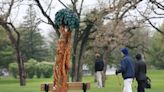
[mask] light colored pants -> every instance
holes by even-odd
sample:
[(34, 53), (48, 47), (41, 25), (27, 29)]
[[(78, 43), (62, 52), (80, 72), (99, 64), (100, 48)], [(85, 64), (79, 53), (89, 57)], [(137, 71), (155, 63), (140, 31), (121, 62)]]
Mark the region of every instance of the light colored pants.
[(134, 79), (130, 78), (127, 78), (129, 79), (125, 79), (124, 82), (124, 87), (123, 92), (132, 92), (132, 80)]
[(98, 71), (97, 70), (96, 75), (97, 87), (100, 88), (102, 88), (102, 71)]

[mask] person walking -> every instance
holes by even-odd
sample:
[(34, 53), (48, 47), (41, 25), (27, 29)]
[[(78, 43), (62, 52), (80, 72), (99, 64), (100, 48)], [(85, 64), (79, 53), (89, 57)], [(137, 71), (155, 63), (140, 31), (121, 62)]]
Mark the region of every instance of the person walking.
[(102, 82), (103, 73), (104, 65), (104, 61), (100, 58), (100, 54), (96, 54), (95, 68), (96, 82), (98, 83), (96, 83), (98, 88), (102, 88), (103, 87)]
[(122, 76), (124, 80), (124, 85), (123, 92), (132, 92), (132, 83), (133, 79), (135, 76), (135, 65), (133, 64), (135, 64), (131, 56), (129, 55), (128, 50), (127, 48), (122, 48), (121, 51), (124, 57), (123, 58), (120, 63), (121, 64), (120, 69), (119, 67), (116, 71), (116, 75), (118, 75), (118, 73), (122, 73)]
[(145, 87), (146, 76), (147, 70), (146, 65), (142, 58), (141, 54), (137, 54), (136, 56), (136, 60), (137, 60), (135, 63), (135, 76), (138, 84), (137, 91), (138, 92), (145, 92), (144, 86)]

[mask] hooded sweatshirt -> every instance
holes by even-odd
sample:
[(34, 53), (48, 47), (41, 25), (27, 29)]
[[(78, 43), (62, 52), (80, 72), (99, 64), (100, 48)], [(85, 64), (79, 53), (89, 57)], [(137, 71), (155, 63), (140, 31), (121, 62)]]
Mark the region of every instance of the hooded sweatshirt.
[(122, 77), (125, 79), (130, 78), (134, 78), (135, 74), (135, 69), (134, 62), (132, 58), (132, 57), (129, 56), (128, 49), (127, 48), (123, 48), (122, 50), (121, 48), (121, 52), (125, 55), (124, 56), (120, 63), (121, 65), (121, 66), (117, 71), (118, 73), (122, 73)]

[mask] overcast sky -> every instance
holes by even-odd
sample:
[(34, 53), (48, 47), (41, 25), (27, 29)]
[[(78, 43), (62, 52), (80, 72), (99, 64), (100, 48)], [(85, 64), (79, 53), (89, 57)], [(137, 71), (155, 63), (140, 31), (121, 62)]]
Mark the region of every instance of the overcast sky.
[[(11, 21), (12, 20), (14, 24), (14, 25), (18, 27), (23, 21), (24, 20), (23, 17), (23, 15), (24, 17), (27, 13), (26, 14), (28, 7), (30, 3), (34, 3), (33, 2), (28, 0), (26, 1), (25, 1), (22, 3), (21, 4), (19, 7), (15, 7), (12, 11)], [(54, 20), (55, 14), (58, 10), (65, 8), (60, 2), (57, 1), (59, 0), (53, 0), (52, 4), (51, 8), (52, 6), (52, 9), (50, 15), (51, 19)], [(41, 23), (39, 26), (40, 29), (42, 29), (41, 32), (42, 35), (47, 36), (47, 35), (52, 29), (52, 27), (51, 26), (44, 23)], [(96, 1), (98, 0), (84, 0), (84, 10), (95, 7), (96, 5)], [(41, 13), (37, 6), (34, 7), (37, 12), (37, 17), (39, 17), (43, 19), (44, 21), (48, 21), (47, 20)], [(50, 2), (50, 0), (40, 0), (42, 5), (46, 11), (46, 8), (47, 10), (48, 5)], [(70, 1), (72, 0), (60, 0), (65, 4), (67, 5), (71, 3)], [(0, 2), (4, 1), (5, 0), (0, 0)], [(80, 1), (82, 0), (78, 0)]]
[[(12, 15), (11, 20), (14, 21), (14, 25), (19, 26), (23, 21), (24, 20), (23, 17), (24, 16), (26, 15), (26, 12), (29, 4), (32, 3), (33, 0), (30, 1), (30, 0), (25, 1), (25, 0), (24, 1), (19, 7), (14, 7), (14, 9), (12, 11)], [(59, 2), (57, 1), (59, 0), (53, 0), (52, 5), (52, 9), (50, 15), (51, 19), (54, 20), (55, 14), (57, 11), (65, 7)], [(83, 10), (86, 11), (99, 5), (97, 3), (96, 1), (98, 0), (84, 0), (84, 4), (83, 8), (84, 6)], [(52, 29), (52, 27), (51, 26), (44, 23), (43, 23), (39, 25), (39, 28), (43, 30), (41, 30), (42, 35), (47, 36), (47, 35)], [(47, 10), (48, 5), (51, 0), (40, 0), (42, 5), (46, 11), (46, 8)], [(41, 18), (45, 21), (47, 21), (47, 20), (41, 13), (37, 6), (35, 6), (35, 10), (37, 11), (37, 16)], [(159, 26), (161, 24), (163, 20), (157, 19), (159, 20), (155, 19), (157, 20), (153, 20), (155, 21), (157, 26)], [(68, 5), (68, 4), (72, 3), (70, 1), (72, 0), (60, 0), (63, 2)], [(144, 8), (144, 6), (139, 6), (142, 8), (140, 9)], [(100, 0), (103, 1), (110, 1), (108, 0)], [(6, 0), (0, 0), (0, 2), (4, 1)], [(82, 0), (78, 0), (80, 1)], [(143, 3), (144, 5), (144, 2)]]

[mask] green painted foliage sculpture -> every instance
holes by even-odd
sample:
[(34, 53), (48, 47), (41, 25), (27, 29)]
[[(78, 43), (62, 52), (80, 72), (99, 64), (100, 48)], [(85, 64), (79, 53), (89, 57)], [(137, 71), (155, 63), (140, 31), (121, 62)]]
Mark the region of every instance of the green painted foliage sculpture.
[(55, 24), (57, 27), (58, 29), (59, 27), (59, 26), (63, 25), (67, 25), (70, 29), (74, 29), (79, 27), (79, 21), (78, 17), (72, 10), (68, 9), (62, 9), (58, 11), (55, 16)]

